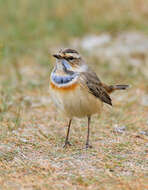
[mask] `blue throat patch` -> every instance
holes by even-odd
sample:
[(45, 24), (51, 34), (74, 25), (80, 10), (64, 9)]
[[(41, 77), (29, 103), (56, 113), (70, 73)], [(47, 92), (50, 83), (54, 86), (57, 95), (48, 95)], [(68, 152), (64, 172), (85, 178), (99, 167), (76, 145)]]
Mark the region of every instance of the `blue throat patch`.
[(64, 58), (62, 61), (62, 65), (68, 70), (71, 69), (71, 65), (67, 62), (69, 61), (66, 61)]
[(66, 74), (67, 72), (67, 75), (63, 76), (56, 75), (55, 71), (56, 71), (56, 67), (55, 69), (53, 72), (51, 77), (54, 82), (58, 84), (66, 84), (72, 81), (77, 75), (77, 73), (73, 73), (75, 72), (71, 71), (72, 67), (71, 66), (68, 62), (68, 61), (64, 59), (60, 61), (63, 61), (61, 62), (63, 66), (63, 68)]
[(76, 76), (76, 74), (63, 76), (59, 76), (53, 73), (52, 75), (52, 79), (55, 83), (60, 84), (66, 84), (72, 81)]

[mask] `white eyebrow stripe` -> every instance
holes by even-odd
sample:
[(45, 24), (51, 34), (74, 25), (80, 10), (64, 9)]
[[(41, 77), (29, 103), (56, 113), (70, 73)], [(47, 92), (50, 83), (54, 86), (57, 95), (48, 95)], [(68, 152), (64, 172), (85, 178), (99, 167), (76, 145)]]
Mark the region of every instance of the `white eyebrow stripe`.
[(68, 57), (80, 58), (80, 55), (76, 53), (66, 53)]

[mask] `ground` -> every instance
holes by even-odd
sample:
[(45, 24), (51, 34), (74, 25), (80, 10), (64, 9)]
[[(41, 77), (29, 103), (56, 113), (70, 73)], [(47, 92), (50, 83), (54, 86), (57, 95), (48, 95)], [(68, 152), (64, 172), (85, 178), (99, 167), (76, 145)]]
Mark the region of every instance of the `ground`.
[[(116, 189), (127, 190), (144, 190), (148, 189), (148, 82), (148, 47), (147, 26), (146, 28), (147, 9), (143, 1), (131, 1), (131, 17), (127, 18), (124, 14), (119, 15), (119, 11), (123, 12), (128, 10), (128, 4), (123, 6), (123, 1), (115, 5), (113, 0), (111, 3), (107, 1), (100, 5), (99, 9), (102, 20), (98, 22), (100, 27), (98, 32), (96, 12), (98, 12), (88, 0), (85, 6), (89, 9), (87, 14), (91, 14), (91, 10), (94, 9), (92, 16), (94, 23), (88, 20), (90, 28), (88, 28), (86, 23), (81, 22), (81, 12), (77, 13), (73, 12), (73, 18), (64, 17), (68, 14), (69, 9), (65, 8), (64, 14), (60, 7), (63, 5), (58, 1), (56, 9), (52, 9), (48, 19), (48, 8), (44, 3), (40, 8), (40, 3), (33, 0), (31, 5), (28, 0), (22, 2), (22, 4), (15, 0), (15, 5), (7, 1), (0, 1), (1, 7), (0, 13), (6, 21), (1, 20), (4, 26), (0, 32), (0, 46), (1, 50), (0, 57), (0, 189), (13, 190), (46, 190), (75, 189), (112, 190)], [(63, 150), (63, 146), (66, 133), (67, 120), (60, 115), (51, 102), (49, 88), (49, 76), (55, 60), (51, 55), (54, 51), (63, 46), (77, 48), (85, 58), (90, 66), (94, 69), (103, 82), (110, 84), (130, 84), (130, 88), (126, 91), (118, 91), (111, 95), (113, 102), (113, 107), (105, 105), (101, 116), (92, 116), (91, 133), (90, 140), (93, 148), (85, 150), (85, 144), (87, 129), (87, 122), (86, 118), (73, 120), (70, 136), (72, 146)], [(109, 7), (114, 5), (117, 7), (117, 12), (112, 12), (112, 18), (108, 17), (108, 13), (102, 7), (106, 6)], [(61, 17), (66, 19), (64, 22), (64, 27), (58, 24), (58, 32), (55, 28)], [(34, 19), (38, 14), (39, 7), (42, 14), (37, 21)], [(78, 9), (78, 0), (73, 6), (73, 10)], [(80, 26), (80, 28), (69, 25), (69, 22)], [(28, 13), (24, 11), (32, 9), (33, 11)], [(25, 23), (21, 21), (26, 19), (30, 19)], [(49, 18), (53, 18), (51, 22), (47, 22)], [(56, 10), (56, 18), (54, 15), (53, 10)], [(5, 26), (9, 31), (4, 31)], [(51, 5), (55, 7), (55, 2)]]

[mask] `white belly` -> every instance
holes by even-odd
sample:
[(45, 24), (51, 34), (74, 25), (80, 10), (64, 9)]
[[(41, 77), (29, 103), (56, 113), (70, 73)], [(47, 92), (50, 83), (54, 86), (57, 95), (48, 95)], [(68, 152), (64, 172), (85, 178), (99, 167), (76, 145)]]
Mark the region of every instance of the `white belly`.
[(96, 113), (100, 114), (100, 112), (102, 108), (103, 103), (97, 98), (90, 93), (85, 89), (79, 86), (78, 86), (73, 90), (68, 90), (64, 91), (51, 88), (51, 85), (50, 88), (50, 94), (53, 101), (57, 108), (61, 110), (66, 116), (70, 118), (75, 117), (82, 117), (89, 116)]

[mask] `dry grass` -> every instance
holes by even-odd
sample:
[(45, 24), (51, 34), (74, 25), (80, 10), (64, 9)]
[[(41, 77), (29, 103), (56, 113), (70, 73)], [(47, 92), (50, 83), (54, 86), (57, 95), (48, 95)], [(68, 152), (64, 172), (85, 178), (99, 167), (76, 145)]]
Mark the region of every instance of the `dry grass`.
[[(70, 136), (73, 146), (67, 149), (62, 148), (64, 141), (67, 121), (58, 114), (51, 101), (48, 89), (52, 58), (48, 59), (48, 50), (56, 47), (60, 44), (64, 45), (69, 43), (71, 38), (89, 33), (97, 33), (103, 31), (108, 31), (113, 35), (122, 30), (141, 30), (147, 34), (147, 1), (136, 0), (128, 1), (100, 1), (98, 7), (96, 7), (96, 1), (82, 1), (74, 1), (73, 6), (67, 1), (47, 1), (41, 5), (39, 1), (35, 0), (14, 1), (0, 0), (0, 20), (3, 26), (0, 31), (0, 46), (1, 50), (0, 59), (0, 163), (0, 189), (13, 190), (28, 190), (33, 189), (37, 190), (74, 189), (112, 190), (116, 189), (127, 190), (146, 190), (148, 187), (148, 138), (147, 134), (148, 122), (148, 108), (147, 101), (142, 98), (147, 97), (148, 91), (147, 77), (145, 71), (148, 67), (148, 54), (141, 62), (141, 66), (139, 67), (125, 63), (123, 59), (117, 67), (108, 61), (101, 61), (96, 57), (84, 53), (87, 59), (94, 63), (92, 66), (104, 82), (110, 83), (127, 83), (133, 85), (127, 92), (117, 92), (112, 95), (113, 103), (113, 108), (104, 105), (104, 111), (101, 117), (94, 116), (92, 120), (91, 131), (91, 141), (94, 149), (87, 150), (83, 149), (85, 142), (87, 129), (86, 127), (87, 123), (85, 119), (75, 119), (72, 124), (72, 128)], [(124, 125), (126, 130), (115, 130), (115, 127), (119, 128)], [(86, 9), (81, 9), (83, 5)], [(88, 17), (87, 23), (85, 17)], [(66, 2), (66, 6), (62, 5)], [(48, 10), (52, 7), (51, 11)]]
[[(62, 148), (64, 141), (66, 130), (66, 122), (56, 111), (51, 103), (48, 91), (49, 69), (45, 66), (37, 65), (32, 58), (23, 57), (7, 69), (3, 65), (1, 68), (6, 75), (1, 75), (1, 94), (0, 117), (1, 121), (0, 130), (0, 169), (0, 183), (2, 189), (35, 189), (99, 189), (138, 189), (136, 190), (146, 189), (147, 185), (147, 177), (148, 139), (146, 135), (139, 132), (143, 131), (147, 131), (147, 123), (148, 119), (147, 115), (148, 107), (141, 105), (141, 96), (148, 92), (147, 86), (141, 84), (141, 77), (139, 75), (139, 81), (133, 82), (135, 85), (125, 93), (117, 92), (112, 96), (114, 104), (113, 108), (104, 107), (104, 112), (100, 119), (96, 116), (93, 119), (92, 123), (91, 138), (93, 149), (87, 151), (83, 149), (86, 135), (86, 120), (74, 120), (71, 135), (71, 141), (73, 146), (66, 150)], [(114, 130), (114, 125), (126, 126), (125, 132), (119, 133)], [(103, 76), (106, 71), (103, 64), (99, 64), (98, 70)], [(109, 77), (113, 77), (119, 75), (120, 79), (120, 73), (112, 72)], [(122, 80), (128, 82), (128, 77), (125, 73)], [(22, 64), (23, 61), (27, 64)]]

